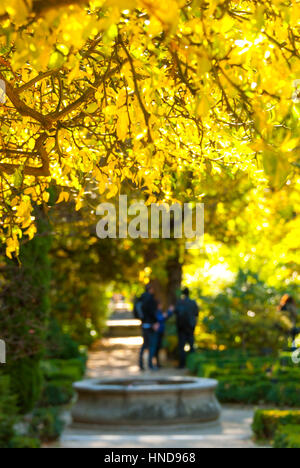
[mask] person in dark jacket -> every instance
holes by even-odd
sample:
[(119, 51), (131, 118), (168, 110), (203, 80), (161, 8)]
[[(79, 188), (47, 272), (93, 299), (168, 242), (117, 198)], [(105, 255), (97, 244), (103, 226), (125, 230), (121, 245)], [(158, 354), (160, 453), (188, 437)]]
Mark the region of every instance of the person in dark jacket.
[(199, 309), (196, 302), (190, 299), (190, 293), (188, 288), (185, 288), (182, 292), (182, 297), (177, 303), (175, 309), (176, 320), (177, 326), (179, 346), (179, 368), (185, 368), (186, 362), (186, 356), (185, 347), (187, 343), (190, 348), (190, 352), (194, 352), (194, 333), (199, 313)]
[(288, 315), (292, 323), (292, 328), (290, 332), (290, 333), (292, 337), (292, 350), (296, 350), (297, 348), (296, 338), (300, 333), (300, 329), (297, 325), (298, 315), (298, 310), (297, 305), (294, 299), (291, 295), (287, 294), (285, 294), (281, 299), (279, 307), (279, 310), (282, 311), (287, 312)]
[(149, 351), (148, 362), (149, 369), (154, 369), (153, 359), (155, 355), (156, 351), (156, 333), (159, 327), (156, 316), (157, 312), (158, 304), (155, 298), (153, 286), (147, 284), (146, 290), (139, 300), (141, 311), (142, 309), (142, 316), (141, 318), (142, 322), (143, 344), (140, 351), (139, 362), (140, 369), (144, 371), (144, 353), (147, 349)]

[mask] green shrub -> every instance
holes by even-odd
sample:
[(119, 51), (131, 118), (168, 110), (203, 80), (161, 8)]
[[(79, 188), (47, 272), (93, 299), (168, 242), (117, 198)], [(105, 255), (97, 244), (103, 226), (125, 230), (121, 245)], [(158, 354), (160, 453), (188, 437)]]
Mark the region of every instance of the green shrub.
[(8, 444), (14, 435), (14, 425), (16, 421), (17, 417), (16, 397), (12, 396), (10, 392), (10, 381), (8, 376), (0, 376), (0, 448), (8, 447)]
[(10, 376), (12, 393), (14, 393), (17, 397), (17, 403), (20, 414), (25, 414), (33, 409), (40, 396), (43, 382), (42, 373), (40, 369), (40, 363), (38, 359), (34, 358), (26, 358), (16, 361), (15, 363), (11, 364), (7, 370)]
[(275, 435), (273, 447), (276, 448), (288, 448), (293, 449), (300, 448), (300, 425), (286, 425), (282, 426), (279, 426), (277, 430)]
[(40, 407), (56, 406), (64, 405), (70, 403), (74, 395), (72, 384), (76, 381), (82, 380), (85, 370), (85, 359), (76, 358), (67, 360), (58, 359), (46, 360), (42, 361), (40, 366), (45, 380), (43, 389), (39, 404)]
[(55, 380), (46, 383), (43, 389), (42, 395), (38, 405), (41, 407), (56, 406), (65, 405), (71, 402), (74, 395), (74, 391), (73, 390), (71, 381), (65, 381), (61, 380), (55, 381)]
[(274, 382), (270, 381), (270, 390), (265, 396), (264, 400), (269, 403), (273, 403), (281, 407), (286, 406), (300, 406), (300, 401), (299, 386), (293, 383), (288, 385), (286, 382)]
[(223, 369), (222, 374), (230, 374), (234, 373), (239, 374), (242, 369), (249, 374), (257, 374), (257, 371), (264, 372), (270, 369), (276, 369), (281, 366), (277, 355), (267, 356), (269, 357), (253, 356), (236, 350), (218, 351), (211, 351), (209, 352), (200, 350), (196, 353), (188, 355), (187, 364), (192, 372), (204, 375), (208, 375), (208, 373), (216, 369), (219, 373)]
[(12, 393), (18, 397), (18, 407), (21, 414), (31, 411), (39, 397), (42, 383), (39, 361), (45, 350), (45, 332), (50, 311), (49, 295), (50, 291), (50, 266), (49, 251), (51, 241), (49, 219), (45, 214), (43, 208), (35, 206), (34, 214), (38, 227), (39, 235), (30, 241), (21, 245), (19, 262), (14, 259), (3, 259), (4, 272), (1, 278), (0, 296), (1, 308), (5, 313), (1, 322), (1, 338), (5, 340), (7, 344), (8, 355), (7, 363), (4, 367), (3, 372), (10, 376)]
[(29, 429), (29, 434), (31, 437), (38, 438), (43, 442), (48, 442), (58, 440), (64, 428), (64, 423), (60, 416), (60, 412), (58, 408), (52, 408), (42, 408), (36, 409), (33, 413), (32, 421), (31, 421)]
[(69, 380), (72, 382), (74, 382), (82, 379), (85, 371), (85, 364), (81, 359), (61, 360), (55, 359), (44, 361), (41, 362), (41, 369), (46, 380)]
[(187, 361), (189, 369), (195, 374), (200, 377), (213, 378), (218, 380), (217, 396), (221, 402), (263, 403), (271, 403), (280, 406), (300, 406), (300, 394), (294, 382), (300, 380), (300, 369), (294, 367), (290, 355), (285, 367), (282, 366), (282, 361), (278, 356), (260, 357), (255, 357), (239, 351), (226, 350), (228, 351), (201, 351), (189, 356)]
[(282, 407), (285, 406), (294, 406), (296, 407), (300, 405), (300, 400), (299, 387), (295, 384), (285, 384), (272, 382), (272, 380), (264, 378), (256, 378), (242, 375), (239, 377), (225, 378), (219, 379), (219, 384), (216, 393), (218, 398), (221, 402), (254, 404), (261, 403), (272, 403)]
[(41, 443), (39, 439), (37, 438), (33, 438), (25, 436), (14, 436), (9, 443), (9, 444), (8, 448), (23, 449), (34, 449), (39, 448), (41, 447)]
[(196, 374), (198, 370), (199, 366), (199, 354), (197, 353), (189, 353), (187, 357), (187, 366), (190, 371), (194, 374)]
[(63, 332), (61, 326), (55, 318), (51, 318), (48, 329), (47, 338), (47, 355), (46, 357), (50, 359), (63, 359), (67, 360), (80, 357), (80, 352), (78, 343), (73, 340), (69, 334)]
[(273, 439), (274, 436), (279, 426), (288, 425), (300, 425), (300, 411), (295, 410), (291, 411), (275, 410), (257, 410), (255, 413), (253, 422), (252, 429), (257, 439)]
[(263, 355), (267, 352), (274, 352), (283, 348), (287, 340), (290, 324), (283, 314), (278, 312), (278, 306), (280, 295), (277, 291), (271, 288), (259, 278), (257, 274), (250, 271), (244, 271), (240, 270), (235, 281), (223, 292), (215, 297), (209, 297), (203, 298), (203, 307), (206, 316), (203, 322), (207, 332), (213, 335), (216, 339), (216, 345), (234, 348), (241, 350), (250, 350)]
[(266, 401), (266, 395), (272, 387), (271, 383), (266, 381), (255, 381), (250, 384), (250, 383), (244, 380), (233, 379), (229, 381), (225, 380), (219, 382), (216, 394), (218, 399), (222, 402), (233, 403), (237, 403), (254, 404), (260, 402)]

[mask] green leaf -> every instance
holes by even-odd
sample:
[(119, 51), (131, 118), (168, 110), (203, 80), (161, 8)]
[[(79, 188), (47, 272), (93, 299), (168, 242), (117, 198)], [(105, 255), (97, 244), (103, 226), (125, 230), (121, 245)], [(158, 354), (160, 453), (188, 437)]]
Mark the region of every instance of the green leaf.
[(104, 43), (109, 43), (111, 42), (117, 37), (118, 33), (118, 29), (116, 24), (112, 24), (105, 33), (105, 34), (103, 39)]
[(274, 151), (270, 150), (266, 150), (263, 155), (263, 163), (265, 172), (269, 179), (270, 183), (273, 187), (278, 189), (282, 187), (286, 181), (289, 175), (291, 170), (291, 166), (285, 153), (280, 153), (274, 150)]
[(97, 102), (94, 102), (92, 103), (87, 107), (86, 112), (91, 114), (98, 110), (99, 107)]
[(52, 69), (58, 68), (62, 66), (64, 64), (65, 60), (64, 54), (59, 51), (56, 51), (52, 53), (52, 54), (49, 61), (49, 68)]
[(14, 174), (14, 187), (16, 188), (20, 188), (22, 186), (23, 180), (23, 173), (21, 168), (20, 168), (16, 170)]

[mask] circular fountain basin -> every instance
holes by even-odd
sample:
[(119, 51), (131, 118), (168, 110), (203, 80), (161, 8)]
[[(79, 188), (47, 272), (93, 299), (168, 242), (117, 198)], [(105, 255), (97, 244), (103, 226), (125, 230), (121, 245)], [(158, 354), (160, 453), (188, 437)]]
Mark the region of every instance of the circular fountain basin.
[(221, 408), (215, 396), (217, 381), (210, 379), (187, 377), (160, 377), (156, 378), (145, 377), (110, 379), (91, 379), (73, 384), (78, 397), (72, 411), (73, 423), (108, 425), (112, 424), (117, 425), (175, 423), (204, 422), (216, 420), (220, 417)]

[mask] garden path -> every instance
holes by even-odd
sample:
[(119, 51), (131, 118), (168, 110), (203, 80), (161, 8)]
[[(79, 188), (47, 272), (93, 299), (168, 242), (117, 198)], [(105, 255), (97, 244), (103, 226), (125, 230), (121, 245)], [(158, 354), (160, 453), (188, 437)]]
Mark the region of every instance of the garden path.
[[(254, 409), (250, 407), (224, 405), (220, 421), (212, 423), (175, 426), (143, 427), (121, 427), (81, 428), (69, 426), (64, 432), (60, 442), (60, 447), (65, 448), (203, 448), (258, 448), (252, 441), (251, 425)], [(87, 377), (92, 378), (111, 377), (119, 377), (139, 374), (137, 363), (138, 350), (141, 344), (141, 338), (137, 336), (131, 336), (105, 338), (94, 347), (89, 355), (87, 371)], [(183, 375), (184, 371), (174, 369), (169, 366), (157, 371), (155, 375)]]

